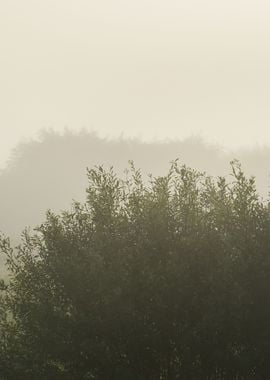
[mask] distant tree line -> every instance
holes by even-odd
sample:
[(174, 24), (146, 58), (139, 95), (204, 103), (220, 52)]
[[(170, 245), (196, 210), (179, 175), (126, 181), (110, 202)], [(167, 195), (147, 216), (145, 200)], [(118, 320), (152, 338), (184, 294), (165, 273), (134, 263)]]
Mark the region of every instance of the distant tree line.
[[(67, 131), (62, 134), (52, 131), (44, 132), (36, 142), (32, 140), (18, 145), (12, 153), (5, 169), (0, 170), (0, 230), (11, 238), (14, 242), (18, 242), (21, 231), (27, 226), (33, 227), (42, 223), (46, 210), (50, 209), (57, 213), (68, 208), (73, 199), (83, 202), (85, 198), (85, 189), (87, 185), (86, 166), (92, 167), (96, 165), (113, 166), (116, 173), (121, 176), (128, 160), (132, 159), (141, 170), (144, 180), (149, 172), (156, 176), (166, 175), (168, 168), (168, 162), (178, 157), (188, 166), (200, 171), (204, 171), (213, 176), (227, 175), (231, 158), (235, 157), (239, 159), (246, 175), (255, 175), (258, 192), (264, 196), (268, 196), (269, 188), (268, 178), (269, 172), (270, 146), (255, 146), (251, 149), (241, 149), (230, 151), (225, 151), (219, 146), (208, 144), (198, 137), (189, 138), (181, 140), (143, 142), (138, 139), (103, 139), (92, 133), (86, 132), (74, 133)], [(1, 275), (1, 260), (0, 262), (0, 277)]]
[(1, 251), (6, 257), (10, 277), (8, 282), (1, 282), (0, 327), (0, 379), (23, 379), (170, 380), (178, 379), (193, 380), (269, 379), (270, 368), (270, 202), (261, 200), (256, 190), (254, 178), (247, 178), (238, 162), (232, 162), (232, 176), (230, 182), (223, 177), (213, 178), (182, 165), (175, 161), (166, 176), (150, 177), (147, 183), (132, 163), (124, 178), (120, 179), (113, 171), (98, 167), (88, 170), (87, 198), (85, 203), (74, 202), (70, 210), (57, 214), (48, 211), (46, 219), (33, 233), (23, 232), (23, 243), (13, 249), (7, 237), (2, 236), (0, 241)]

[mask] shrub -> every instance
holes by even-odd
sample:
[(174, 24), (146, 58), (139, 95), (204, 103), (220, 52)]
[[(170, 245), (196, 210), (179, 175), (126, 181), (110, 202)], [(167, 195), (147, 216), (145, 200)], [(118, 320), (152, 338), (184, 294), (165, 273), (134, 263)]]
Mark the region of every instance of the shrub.
[(7, 289), (3, 284), (2, 340), (1, 351), (3, 379), (100, 379), (104, 380), (133, 379), (265, 379), (270, 372), (270, 296), (270, 220), (268, 203), (261, 201), (256, 191), (254, 178), (246, 178), (238, 162), (232, 162), (232, 180), (228, 182), (223, 176), (215, 179), (174, 162), (166, 177), (149, 178), (149, 183), (144, 183), (140, 172), (132, 165), (124, 180), (118, 178), (112, 170), (107, 171), (100, 167), (88, 170), (89, 185), (85, 204), (73, 203), (71, 210), (57, 215), (48, 211), (45, 222), (37, 228), (34, 234), (24, 231), (22, 244), (13, 249), (6, 238), (1, 238), (1, 250), (6, 254), (10, 277)]

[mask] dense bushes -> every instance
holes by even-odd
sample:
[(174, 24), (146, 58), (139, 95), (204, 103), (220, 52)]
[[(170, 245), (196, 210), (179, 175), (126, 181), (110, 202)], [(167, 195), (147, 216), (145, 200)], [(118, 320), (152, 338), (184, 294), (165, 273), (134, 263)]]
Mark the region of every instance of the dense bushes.
[(260, 200), (256, 192), (254, 178), (247, 179), (236, 161), (232, 163), (232, 179), (228, 182), (221, 177), (215, 180), (175, 162), (166, 177), (150, 178), (146, 185), (132, 165), (125, 180), (120, 180), (113, 172), (99, 168), (88, 170), (89, 184), (86, 204), (74, 203), (71, 211), (56, 215), (49, 212), (45, 221), (36, 231), (35, 235), (24, 234), (24, 241), (19, 247), (12, 249), (7, 238), (1, 237), (1, 248), (8, 258), (7, 262), (11, 276), (8, 286), (2, 283), (1, 334), (1, 361), (2, 379), (91, 379), (114, 380), (224, 379), (268, 379), (270, 370), (270, 219), (268, 203)]

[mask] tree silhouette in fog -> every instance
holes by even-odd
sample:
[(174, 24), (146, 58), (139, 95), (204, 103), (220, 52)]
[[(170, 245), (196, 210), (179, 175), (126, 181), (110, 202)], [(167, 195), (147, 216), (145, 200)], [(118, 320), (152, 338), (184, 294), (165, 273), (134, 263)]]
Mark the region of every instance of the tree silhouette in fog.
[(103, 164), (107, 167), (113, 165), (117, 173), (121, 174), (128, 160), (133, 160), (142, 171), (144, 178), (148, 172), (157, 175), (165, 175), (167, 168), (167, 162), (177, 157), (190, 166), (214, 176), (227, 174), (228, 168), (228, 163), (231, 159), (236, 157), (240, 159), (246, 172), (256, 176), (257, 184), (260, 193), (267, 194), (269, 190), (269, 169), (270, 149), (266, 147), (227, 153), (218, 147), (206, 144), (200, 138), (192, 138), (181, 141), (177, 141), (145, 143), (135, 139), (121, 139), (110, 140), (100, 138), (93, 133), (83, 132), (77, 134), (66, 131), (63, 135), (51, 131), (42, 133), (40, 141), (32, 141), (19, 145), (14, 151), (8, 162), (7, 166), (0, 174), (0, 230), (17, 239), (22, 229), (26, 226), (34, 226), (42, 221), (43, 216), (47, 209), (58, 211), (68, 207), (72, 199), (83, 200), (83, 190), (86, 186), (86, 167)]
[(63, 135), (51, 131), (43, 133), (39, 141), (32, 141), (19, 145), (15, 150), (8, 163), (7, 168), (0, 173), (0, 230), (16, 239), (25, 226), (34, 226), (42, 221), (43, 216), (48, 208), (57, 211), (67, 208), (73, 199), (82, 200), (84, 196), (84, 190), (87, 184), (86, 177), (86, 167), (104, 164), (105, 167), (114, 166), (118, 174), (122, 173), (128, 160), (132, 160), (141, 168), (144, 175), (151, 172), (155, 175), (162, 175), (166, 173), (167, 163), (176, 157), (181, 157), (182, 161), (200, 170), (207, 170), (214, 175), (224, 171), (228, 164), (222, 161), (222, 156), (217, 148), (205, 145), (200, 139), (190, 139), (182, 142), (158, 143), (143, 143), (136, 139), (132, 140), (119, 139), (111, 140), (99, 138), (93, 133), (82, 132), (77, 134), (66, 131)]

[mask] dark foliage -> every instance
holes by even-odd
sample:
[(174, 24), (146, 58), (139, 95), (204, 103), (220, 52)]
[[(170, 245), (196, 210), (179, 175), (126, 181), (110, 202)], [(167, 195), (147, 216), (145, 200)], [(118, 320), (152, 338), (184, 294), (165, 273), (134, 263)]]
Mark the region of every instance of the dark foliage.
[(232, 180), (229, 184), (222, 176), (215, 180), (174, 162), (167, 176), (151, 178), (146, 185), (133, 164), (125, 180), (120, 180), (112, 170), (106, 171), (101, 167), (88, 171), (89, 183), (86, 204), (74, 203), (71, 210), (58, 215), (48, 212), (46, 221), (39, 227), (34, 235), (25, 232), (20, 246), (12, 250), (8, 239), (1, 238), (1, 249), (6, 255), (11, 278), (8, 287), (2, 282), (1, 335), (1, 379), (77, 379), (128, 380), (211, 379), (268, 379), (270, 371), (270, 295), (270, 217), (268, 203), (260, 200), (256, 192), (254, 178), (246, 178), (238, 162), (232, 162)]

